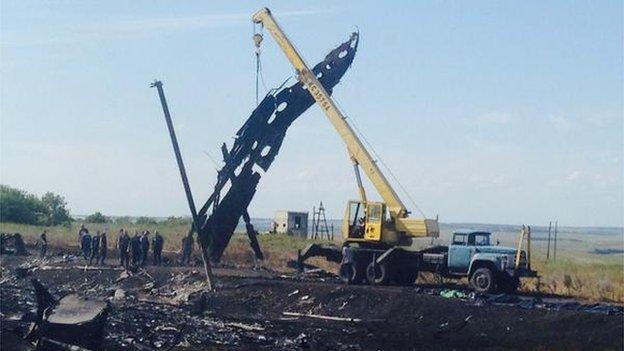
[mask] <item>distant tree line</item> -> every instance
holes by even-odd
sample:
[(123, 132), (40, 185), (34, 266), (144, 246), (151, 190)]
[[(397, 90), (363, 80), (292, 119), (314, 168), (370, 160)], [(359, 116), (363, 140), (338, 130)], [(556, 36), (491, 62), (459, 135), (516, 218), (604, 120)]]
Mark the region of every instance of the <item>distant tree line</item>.
[(22, 190), (5, 185), (0, 185), (0, 221), (18, 223), (49, 226), (54, 225), (67, 224), (74, 220), (70, 217), (65, 200), (62, 196), (49, 191), (40, 197)]
[(103, 215), (102, 213), (98, 211), (84, 218), (84, 222), (89, 223), (104, 223), (127, 224), (134, 224), (147, 226), (156, 225), (160, 223), (170, 225), (191, 225), (191, 219), (188, 217), (179, 217), (171, 216), (163, 220), (158, 220), (152, 217), (142, 216), (134, 218), (128, 216), (116, 217), (111, 217)]
[[(25, 224), (49, 226), (68, 224), (75, 220), (70, 216), (65, 199), (61, 196), (52, 192), (48, 192), (40, 197), (22, 190), (5, 185), (0, 185), (0, 222), (9, 222)], [(148, 226), (158, 224), (159, 222), (155, 218), (143, 216), (135, 218), (127, 217), (119, 217), (113, 218), (104, 215), (98, 211), (86, 217), (83, 222), (90, 223), (99, 223), (136, 224)], [(159, 223), (176, 225), (190, 225), (191, 221), (189, 217), (177, 217), (171, 216)]]

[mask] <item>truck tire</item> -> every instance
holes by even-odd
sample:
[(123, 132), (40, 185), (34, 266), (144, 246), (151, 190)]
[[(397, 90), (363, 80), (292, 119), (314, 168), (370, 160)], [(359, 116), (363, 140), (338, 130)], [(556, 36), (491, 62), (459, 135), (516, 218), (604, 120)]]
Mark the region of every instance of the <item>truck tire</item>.
[(347, 284), (358, 284), (362, 282), (364, 278), (365, 273), (362, 268), (358, 264), (350, 263), (345, 263), (340, 266), (339, 274), (342, 281)]
[(366, 267), (366, 277), (368, 281), (372, 284), (379, 285), (383, 285), (387, 284), (390, 280), (390, 268), (386, 263), (376, 264), (372, 262)]
[(482, 293), (493, 293), (496, 289), (496, 282), (495, 277), (493, 273), (489, 268), (483, 267), (484, 268), (479, 268), (474, 272), (470, 278), (470, 284), (473, 289), (477, 292)]

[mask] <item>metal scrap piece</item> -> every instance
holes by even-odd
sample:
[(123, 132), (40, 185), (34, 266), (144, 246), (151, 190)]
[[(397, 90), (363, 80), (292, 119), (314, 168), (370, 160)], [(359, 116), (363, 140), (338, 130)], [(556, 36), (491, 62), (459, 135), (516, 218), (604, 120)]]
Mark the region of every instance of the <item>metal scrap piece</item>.
[[(210, 247), (210, 257), (215, 263), (219, 261), (241, 217), (244, 217), (248, 234), (257, 257), (261, 258), (262, 254), (255, 240), (255, 231), (249, 220), (247, 209), (254, 195), (261, 175), (253, 169), (256, 165), (266, 173), (278, 153), (288, 128), (298, 117), (314, 104), (314, 100), (302, 83), (298, 82), (292, 86), (269, 92), (236, 134), (236, 140), (229, 150), (224, 142), (222, 149), (225, 165), (218, 171), (217, 180), (214, 191), (199, 212), (197, 217), (201, 218), (199, 229), (199, 239), (205, 247)], [(333, 88), (340, 80), (353, 61), (358, 46), (358, 33), (352, 33), (350, 38), (332, 51), (312, 69), (325, 89), (331, 94)], [(220, 197), (222, 189), (230, 181), (230, 188), (220, 202)], [(213, 210), (209, 217), (205, 216), (212, 205)]]

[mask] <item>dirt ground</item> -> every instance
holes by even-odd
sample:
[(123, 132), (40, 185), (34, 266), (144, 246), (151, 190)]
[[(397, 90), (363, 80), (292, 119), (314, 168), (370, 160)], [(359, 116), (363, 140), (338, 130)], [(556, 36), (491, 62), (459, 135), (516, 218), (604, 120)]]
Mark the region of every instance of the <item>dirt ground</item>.
[(0, 283), (1, 350), (33, 349), (20, 340), (33, 319), (36, 305), (30, 278), (39, 279), (57, 298), (72, 293), (110, 302), (112, 308), (106, 326), (106, 335), (102, 349), (169, 350), (222, 350), (281, 349), (342, 350), (485, 349), (494, 350), (529, 349), (548, 350), (623, 350), (624, 314), (621, 306), (599, 305), (587, 306), (567, 298), (540, 296), (476, 296), (461, 288), (451, 286), (457, 294), (457, 298), (443, 298), (440, 293), (446, 287), (418, 286), (407, 287), (347, 286), (330, 274), (319, 272), (301, 275), (287, 275), (244, 267), (223, 267), (215, 269), (218, 290), (213, 293), (205, 292), (201, 267), (151, 267), (126, 275), (122, 269), (110, 266), (96, 269), (86, 268), (83, 261), (70, 256), (57, 255), (43, 261), (31, 256), (0, 256), (2, 271)]

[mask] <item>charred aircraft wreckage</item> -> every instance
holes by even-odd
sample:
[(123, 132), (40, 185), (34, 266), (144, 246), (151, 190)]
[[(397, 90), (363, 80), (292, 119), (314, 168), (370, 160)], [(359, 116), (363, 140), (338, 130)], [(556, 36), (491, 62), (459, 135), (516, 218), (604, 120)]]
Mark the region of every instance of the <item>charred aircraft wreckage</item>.
[[(263, 255), (256, 238), (257, 232), (251, 223), (248, 208), (252, 200), (261, 177), (260, 173), (254, 170), (255, 165), (267, 173), (279, 151), (288, 129), (292, 123), (314, 104), (314, 100), (302, 82), (298, 82), (292, 86), (275, 89), (269, 92), (259, 104), (236, 134), (234, 144), (229, 148), (224, 142), (221, 148), (224, 164), (217, 174), (217, 181), (212, 194), (197, 213), (196, 226), (200, 243), (203, 248), (208, 248), (211, 262), (219, 262), (242, 216), (256, 258), (263, 259)], [(323, 86), (330, 94), (353, 62), (358, 46), (359, 34), (354, 32), (349, 39), (330, 52), (323, 60), (311, 69)], [(230, 187), (222, 197), (223, 188), (229, 183)]]

